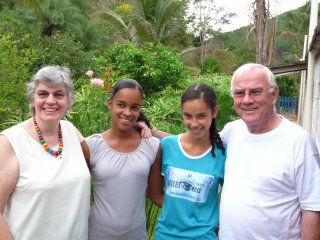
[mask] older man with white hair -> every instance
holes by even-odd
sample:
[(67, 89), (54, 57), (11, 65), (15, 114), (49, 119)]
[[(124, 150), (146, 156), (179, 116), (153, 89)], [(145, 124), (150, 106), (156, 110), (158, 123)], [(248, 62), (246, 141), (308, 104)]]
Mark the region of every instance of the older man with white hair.
[(279, 88), (271, 71), (263, 65), (251, 63), (242, 66), (234, 72), (231, 82), (231, 89), (235, 109), (240, 119), (227, 124), (221, 132), (221, 137), (227, 145), (227, 157), (225, 173), (225, 180), (222, 192), (220, 210), (220, 223), (219, 240), (225, 240), (295, 240), (299, 239), (306, 240), (320, 240), (320, 165), (319, 154), (313, 139), (301, 127), (279, 115), (274, 111), (279, 93)]

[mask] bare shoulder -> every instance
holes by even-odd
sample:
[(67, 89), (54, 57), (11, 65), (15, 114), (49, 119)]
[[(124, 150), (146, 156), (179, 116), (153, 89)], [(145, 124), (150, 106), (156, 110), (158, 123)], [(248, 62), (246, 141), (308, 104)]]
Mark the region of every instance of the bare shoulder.
[(14, 151), (9, 141), (5, 135), (1, 134), (0, 135), (0, 144), (1, 148), (0, 155), (0, 163), (3, 157), (8, 157), (12, 155), (13, 153), (15, 156)]
[[(0, 144), (1, 148), (0, 155), (0, 174), (2, 174), (7, 170), (17, 171), (18, 173), (18, 167), (19, 167), (17, 158), (13, 148), (12, 147), (9, 141), (4, 135), (0, 134)], [(3, 178), (0, 177), (2, 180)]]
[(3, 212), (5, 205), (15, 186), (18, 179), (19, 173), (19, 166), (17, 158), (15, 153), (9, 141), (4, 135), (0, 134), (0, 144), (1, 148), (0, 155), (0, 180), (1, 178), (0, 185), (0, 209), (1, 213)]

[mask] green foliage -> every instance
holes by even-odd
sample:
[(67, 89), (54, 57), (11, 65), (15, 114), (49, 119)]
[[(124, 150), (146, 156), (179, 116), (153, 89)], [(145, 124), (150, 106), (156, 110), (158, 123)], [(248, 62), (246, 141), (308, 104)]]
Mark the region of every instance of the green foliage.
[(283, 64), (295, 62), (298, 62), (301, 55), (303, 51), (304, 38), (308, 33), (309, 25), (310, 11), (311, 5), (309, 0), (306, 4), (299, 8), (288, 12), (279, 16), (277, 21), (278, 33), (276, 45), (277, 50), (276, 53), (276, 60), (277, 64)]
[(110, 29), (110, 34), (117, 39), (125, 40), (129, 40), (138, 46), (145, 42), (162, 43), (166, 43), (170, 45), (180, 47), (182, 42), (188, 37), (185, 34), (187, 28), (185, 18), (184, 18), (187, 6), (187, 1), (169, 0), (171, 1), (163, 0), (144, 0), (140, 1), (129, 1), (129, 3), (117, 1), (114, 5), (114, 9), (103, 11), (102, 16)]
[(207, 58), (209, 59), (205, 59), (202, 66), (201, 73), (201, 74), (205, 74), (216, 73), (220, 71), (220, 66), (217, 59), (213, 58)]
[(104, 67), (108, 64), (115, 66), (115, 69), (120, 71), (123, 75), (127, 75), (137, 80), (142, 86), (146, 94), (149, 94), (163, 90), (167, 85), (176, 86), (179, 81), (185, 77), (185, 74), (182, 63), (178, 55), (173, 52), (168, 48), (161, 44), (144, 43), (140, 48), (135, 47), (132, 43), (125, 43), (123, 44), (117, 44), (106, 52)]
[(67, 66), (72, 70), (73, 78), (78, 78), (83, 74), (83, 70), (89, 65), (91, 64), (91, 58), (90, 53), (86, 53), (82, 44), (76, 41), (74, 35), (70, 33), (55, 32), (51, 37), (47, 36), (43, 36), (37, 35), (28, 43), (29, 45), (28, 47), (37, 50), (38, 56), (37, 65), (34, 66), (34, 70), (36, 71), (45, 65), (54, 65)]
[(299, 85), (298, 83), (299, 79), (299, 75), (297, 74), (295, 75), (287, 75), (281, 76), (276, 78), (277, 83), (279, 87), (280, 91), (279, 95), (281, 96), (292, 97), (297, 97), (299, 94)]
[(211, 86), (214, 90), (217, 96), (217, 102), (219, 109), (217, 120), (217, 126), (218, 130), (222, 130), (225, 124), (236, 119), (237, 119), (237, 115), (234, 109), (233, 104), (233, 100), (230, 94), (230, 84), (231, 76), (227, 75), (210, 74), (206, 75), (203, 75), (190, 79), (183, 84), (186, 85), (182, 88), (186, 89), (190, 85), (196, 83), (205, 83)]
[(54, 30), (66, 30), (74, 32), (77, 36), (81, 36), (83, 33), (83, 26), (85, 26), (88, 21), (88, 19), (81, 10), (86, 9), (90, 6), (84, 8), (83, 4), (80, 4), (79, 1), (74, 1), (66, 0), (62, 1), (58, 0), (44, 0), (46, 1), (37, 2), (35, 6), (31, 6), (27, 4), (23, 4), (19, 9), (28, 21), (33, 22), (41, 22), (43, 27), (42, 32), (43, 35), (51, 36)]
[(152, 203), (150, 199), (147, 199), (146, 202), (146, 222), (147, 236), (149, 240), (155, 239), (154, 238), (154, 233), (158, 218), (161, 212), (161, 208), (157, 207), (156, 205)]
[[(1, 11), (0, 18), (0, 33), (11, 34), (11, 39), (16, 41), (18, 45), (17, 47), (22, 50), (27, 49), (32, 50), (36, 56), (37, 61), (31, 61), (29, 65), (30, 67), (30, 72), (34, 73), (45, 65), (56, 65), (67, 66), (71, 68), (74, 78), (80, 77), (83, 73), (83, 69), (89, 65), (91, 65), (91, 59), (92, 57), (90, 52), (86, 52), (83, 45), (75, 39), (77, 39), (75, 35), (69, 32), (54, 31), (51, 36), (42, 36), (42, 28), (41, 24), (37, 23), (28, 24), (16, 11), (11, 10)], [(24, 41), (20, 40), (24, 38)]]
[(28, 36), (19, 40), (13, 40), (11, 34), (3, 34), (0, 28), (0, 31), (0, 79), (0, 87), (1, 91), (0, 104), (0, 122), (5, 129), (10, 123), (5, 124), (11, 119), (17, 118), (21, 119), (29, 112), (25, 94), (25, 82), (30, 79), (30, 67), (36, 60), (36, 55), (34, 50), (30, 49), (20, 49), (20, 47), (24, 42), (28, 41)]
[(281, 14), (278, 18), (278, 23), (277, 25), (280, 33), (279, 37), (285, 39), (289, 40), (293, 45), (297, 41), (298, 41), (300, 46), (302, 46), (304, 41), (304, 36), (308, 34), (311, 6), (311, 2), (307, 1), (303, 6), (297, 9), (289, 11), (284, 14)]
[(220, 68), (220, 73), (224, 73), (228, 74), (232, 73), (237, 66), (238, 66), (239, 60), (238, 56), (234, 52), (229, 50), (230, 49), (221, 49), (216, 52), (215, 57), (218, 61)]
[(243, 27), (234, 31), (216, 35), (214, 42), (219, 45), (220, 53), (217, 57), (219, 59), (221, 68), (222, 68), (222, 72), (230, 73), (238, 67), (244, 63), (249, 62), (255, 62), (255, 44), (252, 44), (252, 42), (247, 41), (247, 35), (250, 27)]
[[(102, 65), (105, 63), (104, 58), (100, 57), (94, 59), (99, 67), (94, 69), (92, 77), (86, 76), (86, 78), (82, 77), (76, 80), (77, 89), (75, 96), (75, 103), (71, 112), (67, 116), (68, 119), (74, 123), (74, 124), (80, 131), (84, 136), (89, 136), (95, 133), (99, 133), (105, 131), (111, 127), (111, 117), (108, 111), (108, 107), (107, 102), (113, 85), (120, 79), (124, 78), (126, 76), (121, 75), (120, 71), (116, 70), (111, 66), (107, 65)], [(97, 78), (104, 80), (104, 85), (97, 87), (90, 84), (91, 80)], [(83, 75), (85, 74), (83, 71)]]
[(217, 95), (217, 99), (219, 110), (217, 121), (217, 127), (220, 131), (227, 122), (238, 119), (233, 107), (233, 101), (230, 95), (230, 76), (224, 75), (209, 74), (204, 76), (194, 77), (180, 82), (179, 87), (175, 89), (171, 87), (167, 87), (164, 91), (160, 92), (145, 100), (147, 102), (143, 110), (149, 119), (158, 129), (175, 134), (177, 134), (185, 131), (185, 127), (183, 126), (180, 102), (180, 97), (187, 87), (195, 83), (205, 83), (212, 86)]
[(25, 83), (30, 81), (33, 74), (45, 65), (56, 65), (67, 66), (71, 68), (74, 78), (77, 78), (90, 63), (91, 59), (89, 54), (85, 53), (81, 44), (76, 42), (74, 35), (67, 33), (63, 33), (57, 32), (50, 37), (45, 36), (41, 36), (41, 26), (37, 25), (28, 26), (15, 11), (9, 10), (1, 11), (0, 18), (0, 87), (2, 93), (0, 96), (0, 121), (2, 125), (8, 127), (18, 119), (24, 119), (28, 112), (28, 103), (25, 94)]
[(15, 2), (14, 0), (1, 0), (0, 3), (0, 11), (1, 11), (5, 8), (12, 8), (14, 6)]
[(89, 84), (90, 81), (84, 79), (81, 81), (87, 82), (81, 88), (76, 91), (75, 99), (75, 103), (73, 107), (71, 112), (67, 115), (67, 119), (71, 121), (79, 130), (84, 136), (89, 136), (95, 133), (98, 133), (110, 128), (111, 124), (111, 120), (107, 105), (107, 95), (104, 91), (104, 87), (96, 87)]
[(82, 35), (77, 37), (78, 40), (79, 38), (79, 42), (83, 44), (85, 48), (84, 50), (88, 51), (99, 52), (106, 48), (106, 47), (110, 47), (110, 46), (112, 42), (112, 36), (108, 33), (108, 29), (100, 23), (101, 22), (91, 20), (90, 22), (83, 26), (83, 31)]
[(0, 14), (0, 27), (2, 32), (7, 34), (12, 33), (12, 39), (18, 39), (22, 36), (31, 32), (35, 29), (23, 19), (25, 18), (18, 12), (19, 11), (5, 9), (5, 10), (1, 11)]
[(176, 134), (186, 131), (182, 123), (182, 117), (180, 103), (180, 97), (184, 89), (175, 89), (169, 86), (163, 91), (153, 95), (145, 100), (143, 111), (153, 125), (154, 125), (159, 129), (163, 131), (173, 133), (171, 134)]

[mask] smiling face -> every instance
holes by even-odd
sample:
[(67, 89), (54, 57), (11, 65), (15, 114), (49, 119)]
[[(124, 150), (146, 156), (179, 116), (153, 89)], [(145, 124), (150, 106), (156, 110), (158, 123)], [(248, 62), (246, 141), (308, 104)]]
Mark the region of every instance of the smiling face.
[(35, 92), (32, 104), (33, 108), (34, 106), (37, 121), (49, 122), (47, 121), (60, 121), (64, 116), (66, 112), (68, 101), (65, 85), (64, 84), (60, 84), (52, 86), (41, 82), (37, 86)]
[(217, 106), (213, 112), (206, 102), (202, 99), (196, 99), (194, 100), (189, 100), (183, 103), (182, 107), (183, 115), (183, 121), (189, 132), (193, 137), (198, 138), (202, 138), (207, 137), (210, 135), (210, 131), (209, 131), (212, 121), (217, 115), (218, 110)]
[[(254, 69), (249, 69), (238, 74), (234, 80), (233, 85), (233, 89), (235, 93), (241, 92), (245, 94), (240, 94), (237, 98), (237, 94), (233, 95), (234, 105), (235, 109), (240, 118), (247, 124), (248, 130), (252, 133), (261, 133), (269, 131), (269, 123), (274, 119), (276, 115), (274, 111), (274, 107), (276, 103), (279, 90), (277, 86), (271, 89), (270, 88), (270, 84), (268, 81), (268, 77), (266, 73), (263, 69), (259, 68), (252, 68)], [(256, 91), (260, 91), (259, 95)]]
[(111, 113), (112, 119), (112, 125), (123, 131), (125, 131), (133, 128), (139, 116), (141, 110), (142, 98), (141, 94), (139, 90), (135, 88), (123, 88), (116, 93), (113, 98), (108, 101), (108, 107)]

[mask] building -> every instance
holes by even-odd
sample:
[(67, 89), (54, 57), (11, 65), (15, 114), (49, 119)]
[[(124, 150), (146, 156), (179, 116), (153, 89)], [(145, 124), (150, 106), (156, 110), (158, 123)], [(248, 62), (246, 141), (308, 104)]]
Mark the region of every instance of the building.
[(318, 25), (318, 0), (311, 0), (311, 10), (310, 17), (309, 34), (308, 47), (307, 45), (308, 53), (306, 54), (307, 66), (307, 70), (302, 72), (300, 91), (300, 109), (298, 119), (298, 123), (310, 133), (315, 140), (317, 145), (318, 149), (320, 149), (320, 25)]

